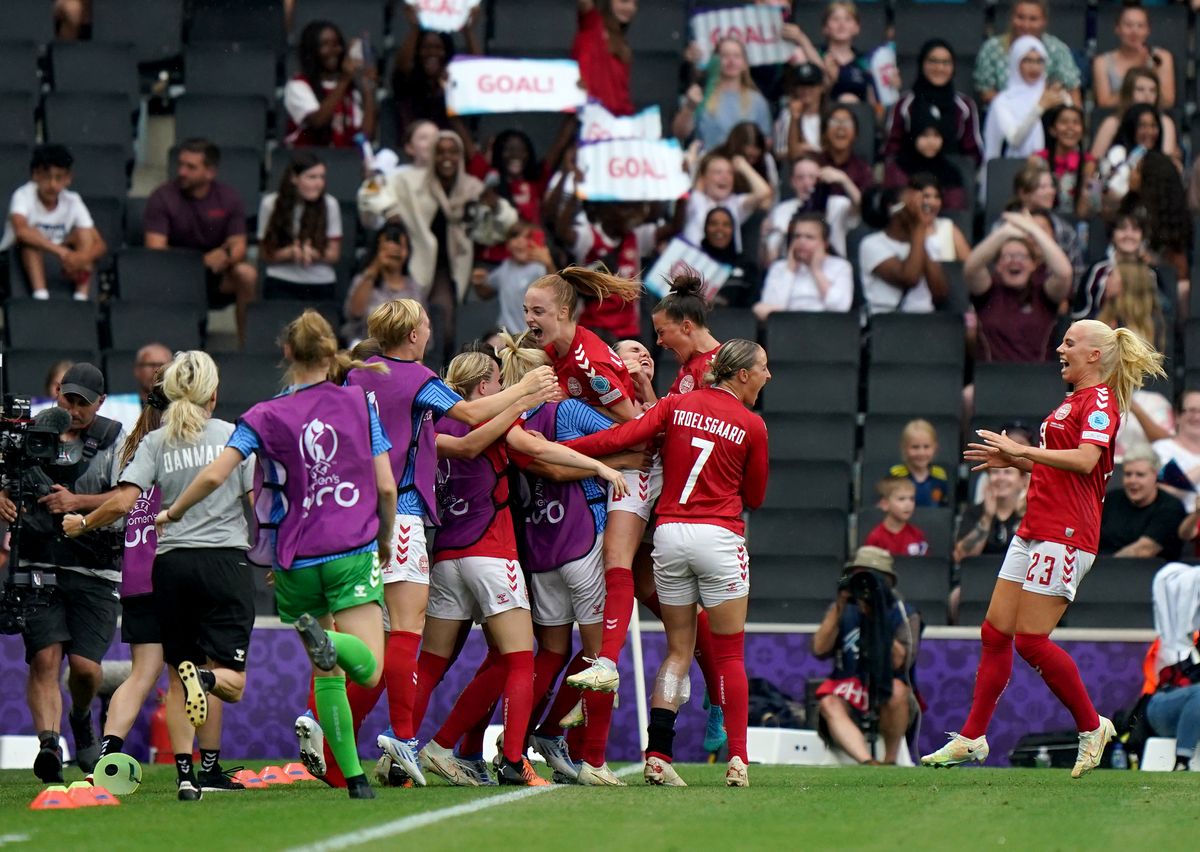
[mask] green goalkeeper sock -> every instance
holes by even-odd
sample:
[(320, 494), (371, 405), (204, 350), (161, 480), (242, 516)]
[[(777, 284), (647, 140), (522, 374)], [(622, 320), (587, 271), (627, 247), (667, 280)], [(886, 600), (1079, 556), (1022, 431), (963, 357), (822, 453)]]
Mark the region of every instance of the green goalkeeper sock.
[(327, 630), (327, 634), (337, 651), (337, 663), (343, 669), (350, 680), (360, 685), (367, 685), (377, 666), (377, 662), (367, 645), (362, 640), (350, 634)]
[(344, 678), (333, 676), (315, 677), (314, 688), (317, 717), (331, 752), (346, 779), (364, 774), (356, 746), (352, 716)]

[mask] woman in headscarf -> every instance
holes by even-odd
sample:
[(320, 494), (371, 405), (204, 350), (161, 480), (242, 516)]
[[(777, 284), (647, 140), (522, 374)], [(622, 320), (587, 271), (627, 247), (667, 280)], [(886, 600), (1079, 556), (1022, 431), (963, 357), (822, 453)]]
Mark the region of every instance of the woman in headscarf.
[(944, 39), (934, 38), (926, 42), (921, 48), (918, 58), (918, 74), (911, 91), (904, 93), (893, 108), (889, 121), (887, 138), (882, 154), (888, 162), (899, 154), (907, 138), (914, 136), (913, 117), (923, 112), (934, 117), (942, 134), (945, 153), (971, 157), (977, 164), (981, 162), (983, 145), (980, 135), (980, 123), (976, 105), (970, 97), (955, 90), (954, 81), (956, 58), (952, 46)]
[(915, 105), (909, 116), (911, 128), (896, 158), (885, 165), (884, 186), (902, 188), (908, 185), (911, 178), (922, 173), (934, 177), (940, 190), (943, 207), (947, 210), (962, 210), (967, 208), (967, 200), (963, 185), (963, 176), (958, 166), (947, 157), (945, 138), (942, 134), (942, 124), (932, 111), (930, 104), (922, 102)]
[(1001, 157), (1024, 158), (1046, 147), (1040, 119), (1044, 111), (1057, 104), (1070, 104), (1070, 95), (1060, 83), (1048, 84), (1046, 74), (1047, 50), (1040, 40), (1031, 36), (1022, 36), (1013, 42), (1009, 52), (1009, 74), (1007, 84), (992, 102), (986, 120), (984, 138), (985, 161)]

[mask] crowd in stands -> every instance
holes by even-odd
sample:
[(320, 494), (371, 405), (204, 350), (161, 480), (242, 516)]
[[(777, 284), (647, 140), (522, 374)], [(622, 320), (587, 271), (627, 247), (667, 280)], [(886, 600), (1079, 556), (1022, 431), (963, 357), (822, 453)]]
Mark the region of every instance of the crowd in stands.
[[(1039, 365), (1056, 377), (1055, 345), (1074, 317), (1133, 328), (1164, 351), (1182, 388), (1200, 332), (1192, 326), (1193, 217), (1200, 212), (1200, 171), (1191, 166), (1184, 85), (1193, 57), (1172, 49), (1196, 22), (1187, 4), (1098, 3), (1079, 15), (1042, 0), (1006, 4), (757, 0), (783, 9), (787, 62), (756, 66), (742, 41), (725, 36), (705, 51), (688, 36), (691, 3), (579, 0), (562, 44), (529, 54), (574, 58), (589, 96), (618, 117), (657, 104), (666, 131), (686, 148), (692, 191), (671, 204), (580, 201), (577, 120), (522, 114), (463, 118), (446, 110), (447, 67), (456, 55), (522, 55), (505, 17), (552, 28), (570, 4), (484, 0), (457, 34), (422, 29), (415, 8), (402, 0), (319, 4), (298, 0), (247, 0), (244, 6), (280, 28), (256, 43), (253, 31), (217, 42), (227, 62), (270, 50), (271, 80), (244, 80), (246, 92), (266, 87), (277, 101), (259, 105), (262, 127), (213, 125), (192, 136), (197, 62), (203, 11), (236, 6), (221, 0), (187, 0), (174, 55), (141, 60), (143, 116), (118, 143), (125, 152), (147, 116), (174, 110), (177, 136), (169, 176), (143, 201), (121, 195), (116, 228), (94, 219), (98, 138), (58, 132), (67, 48), (113, 32), (110, 3), (48, 0), (58, 39), (40, 47), (30, 72), (40, 75), (26, 134), (0, 139), (9, 207), (4, 233), (10, 299), (70, 297), (109, 305), (127, 298), (125, 255), (138, 249), (190, 249), (202, 265), (209, 310), (234, 305), (239, 346), (248, 346), (249, 319), (259, 303), (309, 303), (338, 318), (345, 343), (363, 338), (369, 311), (392, 298), (419, 298), (432, 318), (429, 363), (439, 369), (463, 344), (496, 328), (521, 330), (523, 290), (549, 269), (599, 263), (622, 275), (639, 276), (674, 237), (682, 238), (731, 273), (713, 299), (714, 326), (762, 335), (776, 360), (791, 313), (853, 316), (855, 370), (878, 356), (880, 318), (918, 313), (957, 322), (958, 347), (946, 362), (920, 356), (926, 327), (914, 325), (905, 364), (942, 365), (941, 379), (955, 388), (952, 407), (871, 409), (877, 382), (865, 369), (849, 413), (904, 415), (900, 455), (877, 482), (854, 447), (862, 478), (829, 505), (880, 509), (877, 525), (858, 518), (858, 539), (902, 557), (929, 556), (952, 562), (1001, 553), (1021, 517), (1024, 481), (1013, 471), (968, 478), (958, 472), (959, 430), (994, 412), (978, 409), (990, 365)], [(1105, 514), (1106, 539), (1117, 556), (1171, 557), (1179, 553), (1200, 472), (1200, 396), (1185, 393), (1176, 425), (1171, 384), (1138, 394), (1121, 445), (1128, 460)], [(604, 337), (654, 339), (644, 307), (615, 299), (587, 305), (580, 321)], [(779, 372), (762, 406), (770, 416), (839, 413), (782, 399), (817, 395), (802, 355), (798, 370)], [(961, 515), (954, 535), (921, 530), (922, 511)], [(1186, 481), (1154, 487), (1155, 474), (1172, 460)], [(144, 339), (107, 341), (131, 352), (160, 335), (147, 328)], [(663, 80), (661, 57), (673, 53), (678, 74)], [(1036, 425), (1008, 430), (1036, 441)], [(1044, 416), (1015, 404), (1011, 417)]]

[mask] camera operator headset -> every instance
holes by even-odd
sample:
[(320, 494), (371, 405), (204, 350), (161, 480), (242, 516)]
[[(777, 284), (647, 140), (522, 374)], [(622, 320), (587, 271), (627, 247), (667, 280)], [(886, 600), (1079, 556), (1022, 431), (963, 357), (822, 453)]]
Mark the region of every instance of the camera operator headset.
[(62, 706), (59, 673), (65, 651), (69, 665), (68, 689), (72, 700), (70, 718), (78, 764), (89, 773), (100, 751), (91, 720), (91, 705), (101, 682), (101, 662), (113, 638), (120, 609), (119, 590), (122, 534), (84, 542), (70, 542), (59, 532), (61, 514), (91, 511), (103, 503), (112, 487), (117, 449), (124, 433), (120, 423), (95, 414), (105, 400), (105, 378), (99, 369), (89, 363), (76, 363), (64, 374), (58, 396), (58, 408), (40, 414), (36, 424), (60, 426), (61, 444), (56, 460), (28, 466), (21, 475), (20, 491), (12, 482), (0, 495), (0, 519), (13, 524), (18, 515), (10, 494), (24, 492), (20, 526), (13, 531), (17, 542), (7, 590), (41, 590), (25, 597), (29, 604), (20, 612), (29, 674), (27, 697), (41, 747), (33, 767), (36, 775), (45, 783), (62, 782), (62, 755), (58, 743)]

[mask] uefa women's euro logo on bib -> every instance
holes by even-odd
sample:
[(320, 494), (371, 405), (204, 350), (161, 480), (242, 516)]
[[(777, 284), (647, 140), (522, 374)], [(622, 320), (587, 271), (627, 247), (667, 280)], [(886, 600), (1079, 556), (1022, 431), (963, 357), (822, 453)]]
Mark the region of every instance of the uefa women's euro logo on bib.
[(320, 507), (331, 497), (339, 507), (348, 508), (356, 505), (360, 498), (360, 491), (353, 482), (343, 482), (333, 468), (339, 444), (337, 433), (331, 425), (316, 418), (302, 426), (300, 440), (300, 450), (308, 475), (308, 485), (303, 507), (306, 514), (315, 506)]

